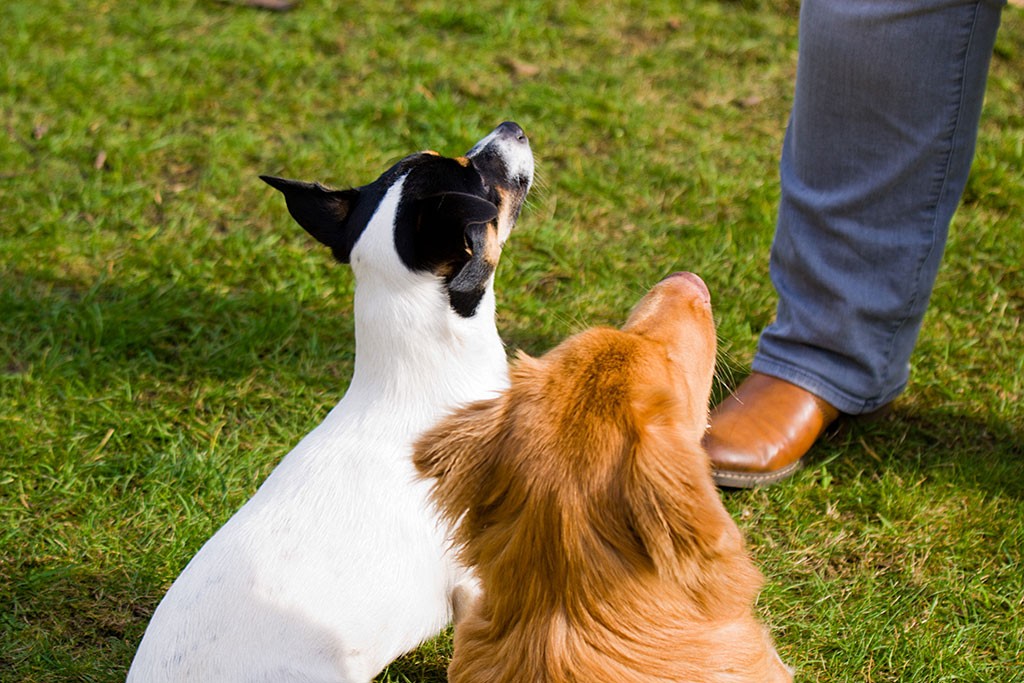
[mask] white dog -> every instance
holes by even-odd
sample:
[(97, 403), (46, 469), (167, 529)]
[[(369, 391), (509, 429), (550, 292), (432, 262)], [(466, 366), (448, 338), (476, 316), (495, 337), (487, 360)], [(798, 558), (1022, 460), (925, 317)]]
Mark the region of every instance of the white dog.
[(285, 196), (291, 216), (355, 272), (356, 365), (348, 391), (329, 415), (286, 456), (252, 498), (200, 550), (176, 580), (152, 617), (128, 675), (129, 683), (197, 682), (208, 683), (367, 682), (396, 657), (438, 633), (452, 618), (453, 602), (463, 590), (473, 590), (473, 576), (453, 557), (449, 530), (429, 501), (429, 484), (417, 477), (411, 458), (413, 441), (453, 407), (489, 396), (508, 386), (506, 356), (494, 324), (493, 274), (503, 243), (511, 231), (533, 177), (533, 156), (521, 127), (507, 122), (495, 129), (463, 157), (451, 159), (427, 151), (404, 158), (374, 182), (356, 190), (332, 191), (315, 184), (264, 177)]

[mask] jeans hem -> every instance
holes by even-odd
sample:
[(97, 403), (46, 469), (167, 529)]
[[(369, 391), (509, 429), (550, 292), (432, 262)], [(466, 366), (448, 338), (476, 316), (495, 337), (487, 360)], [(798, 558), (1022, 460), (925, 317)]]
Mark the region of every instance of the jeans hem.
[(906, 382), (878, 397), (864, 399), (836, 387), (819, 376), (794, 365), (763, 358), (755, 357), (752, 367), (753, 371), (787, 381), (821, 398), (845, 415), (858, 415), (872, 412), (896, 399), (906, 388)]

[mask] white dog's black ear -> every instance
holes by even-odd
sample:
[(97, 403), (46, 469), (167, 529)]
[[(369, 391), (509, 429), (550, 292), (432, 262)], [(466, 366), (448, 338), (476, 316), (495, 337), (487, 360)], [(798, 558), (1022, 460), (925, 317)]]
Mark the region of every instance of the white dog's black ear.
[(351, 250), (358, 236), (358, 231), (349, 229), (349, 217), (359, 197), (359, 191), (354, 189), (346, 190), (331, 190), (317, 183), (311, 183), (268, 176), (259, 176), (262, 180), (284, 194), (288, 210), (294, 219), (317, 240), (330, 248), (337, 259), (343, 263), (349, 263)]
[(420, 206), (420, 223), (417, 238), (421, 258), (445, 273), (451, 306), (458, 314), (468, 317), (473, 314), (497, 265), (501, 250), (496, 224), (498, 209), (493, 203), (472, 194), (449, 192), (432, 196), (422, 200)]

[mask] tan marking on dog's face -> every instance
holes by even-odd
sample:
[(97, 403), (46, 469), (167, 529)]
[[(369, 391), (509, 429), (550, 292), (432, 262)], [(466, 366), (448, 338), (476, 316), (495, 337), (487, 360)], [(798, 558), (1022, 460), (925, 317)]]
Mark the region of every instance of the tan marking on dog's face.
[(500, 200), (499, 205), (501, 209), (497, 219), (497, 234), (500, 248), (509, 237), (518, 217), (518, 211), (521, 206), (518, 202), (513, 201), (512, 193), (505, 189), (501, 188), (495, 188)]
[(483, 256), (485, 262), (493, 268), (496, 268), (502, 252), (502, 245), (498, 235), (497, 227), (492, 223), (487, 226), (486, 250)]
[(455, 161), (461, 166), (465, 168), (469, 168), (470, 162), (466, 156), (455, 157)]

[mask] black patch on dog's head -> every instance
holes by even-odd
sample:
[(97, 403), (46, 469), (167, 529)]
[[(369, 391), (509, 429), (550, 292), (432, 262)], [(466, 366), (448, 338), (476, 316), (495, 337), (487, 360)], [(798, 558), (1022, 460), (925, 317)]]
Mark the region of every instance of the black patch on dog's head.
[(491, 229), (498, 217), (498, 196), (470, 163), (425, 154), (406, 176), (395, 225), (395, 244), (397, 253), (405, 265), (414, 271), (430, 271), (443, 280), (452, 309), (464, 318), (474, 314), (496, 265), (496, 231)]
[(399, 179), (405, 178), (393, 228), (395, 250), (403, 264), (412, 271), (431, 272), (442, 279), (452, 309), (464, 318), (474, 315), (496, 265), (500, 247), (494, 227), (499, 212), (500, 194), (470, 160), (446, 158), (432, 153), (418, 153), (401, 160), (369, 185), (347, 190), (332, 190), (317, 184), (265, 176), (260, 178), (284, 194), (289, 211), (295, 220), (317, 240), (329, 247), (340, 262), (349, 264), (352, 250), (386, 193)]

